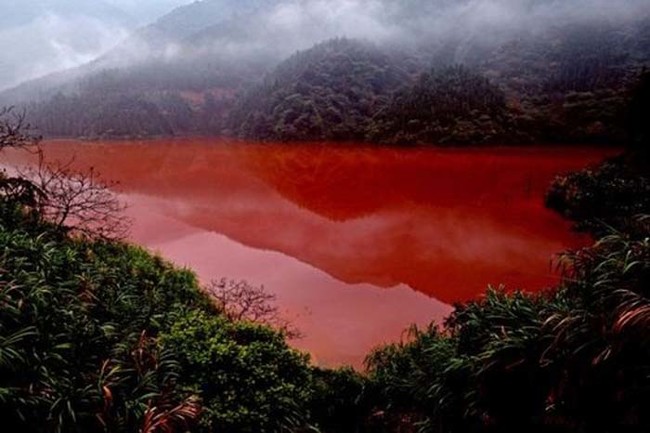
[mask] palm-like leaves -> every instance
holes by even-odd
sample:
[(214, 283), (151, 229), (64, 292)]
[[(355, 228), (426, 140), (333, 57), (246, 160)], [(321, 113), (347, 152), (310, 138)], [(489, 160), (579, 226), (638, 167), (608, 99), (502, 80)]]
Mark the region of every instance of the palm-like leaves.
[[(178, 303), (206, 305), (194, 279), (137, 249), (124, 245), (68, 239), (45, 226), (16, 224), (14, 220), (0, 219), (0, 414), (7, 424), (27, 433), (110, 432), (140, 432), (149, 409), (165, 416), (176, 431), (182, 431), (190, 420), (187, 403), (189, 395), (177, 387), (178, 366), (172, 353), (159, 350), (155, 336), (165, 324), (165, 316)], [(1, 215), (21, 215), (3, 211)], [(0, 203), (2, 209), (12, 204)]]
[(385, 394), (379, 405), (399, 419), (418, 420), (421, 430), (431, 432), (461, 432), (489, 428), (521, 431), (535, 429), (564, 428), (568, 431), (619, 431), (624, 425), (650, 429), (650, 421), (645, 414), (650, 410), (650, 239), (615, 234), (602, 239), (595, 246), (564, 255), (559, 263), (565, 271), (563, 284), (556, 290), (537, 295), (489, 290), (484, 299), (459, 306), (446, 322), (442, 331), (433, 329), (411, 333), (411, 339), (399, 345), (388, 346), (374, 352), (368, 360), (371, 377)]

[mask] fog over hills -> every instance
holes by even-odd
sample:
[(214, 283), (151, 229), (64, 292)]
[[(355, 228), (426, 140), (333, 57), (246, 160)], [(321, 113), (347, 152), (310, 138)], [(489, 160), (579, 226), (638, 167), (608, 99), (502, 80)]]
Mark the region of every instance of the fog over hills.
[(481, 41), (485, 44), (499, 42), (515, 33), (544, 33), (551, 27), (589, 21), (622, 22), (650, 13), (650, 4), (642, 0), (623, 0), (616, 2), (601, 0), (455, 0), (408, 0), (404, 1), (384, 0), (244, 0), (236, 2), (229, 0), (205, 0), (178, 8), (138, 34), (149, 47), (160, 48), (161, 40), (176, 47), (167, 46), (169, 53), (197, 51), (219, 54), (224, 51), (257, 54), (264, 52), (277, 52), (281, 57), (334, 37), (360, 38), (370, 40), (380, 44), (401, 43), (428, 45), (451, 39)]
[(138, 25), (145, 25), (162, 16), (168, 13), (175, 8), (187, 4), (191, 0), (103, 0), (103, 1), (121, 9), (137, 20)]
[[(279, 107), (289, 108), (286, 97), (312, 104), (316, 101), (333, 101), (320, 96), (341, 88), (346, 82), (328, 80), (318, 64), (329, 61), (347, 68), (351, 63), (340, 61), (340, 55), (363, 63), (367, 76), (380, 76), (365, 69), (385, 66), (364, 64), (369, 57), (358, 50), (337, 49), (320, 51), (322, 60), (301, 56), (311, 62), (305, 73), (322, 77), (321, 81), (308, 80), (309, 86), (274, 89), (273, 84), (283, 85), (282, 67), (272, 74), (275, 67), (296, 52), (334, 38), (356, 39), (382, 52), (398, 69), (406, 69), (402, 86), (414, 85), (420, 73), (461, 64), (475, 71), (469, 75), (487, 78), (503, 92), (504, 99), (525, 112), (521, 117), (528, 120), (532, 111), (548, 113), (536, 121), (545, 122), (556, 111), (549, 102), (553, 92), (563, 99), (572, 92), (591, 92), (605, 88), (617, 95), (589, 96), (585, 99), (614, 107), (624, 106), (626, 89), (650, 58), (650, 4), (645, 0), (621, 0), (615, 3), (603, 0), (399, 0), (204, 0), (177, 7), (155, 21), (134, 31), (121, 42), (113, 35), (114, 48), (82, 66), (35, 80), (0, 94), (0, 104), (26, 104), (45, 134), (60, 136), (140, 136), (182, 134), (218, 134), (257, 130), (254, 119), (241, 110), (250, 105), (250, 93), (271, 98), (259, 102), (267, 105), (268, 115), (282, 122), (283, 134), (269, 133), (269, 137), (290, 138), (295, 125), (286, 125), (286, 116), (278, 114)], [(400, 110), (398, 102), (388, 103), (398, 86), (381, 84), (380, 100), (392, 106), (390, 113)], [(499, 131), (512, 131), (511, 116), (500, 116)], [(609, 126), (615, 131), (620, 125), (596, 125), (592, 118), (582, 126), (594, 131)], [(342, 73), (354, 83), (360, 80), (353, 66)], [(119, 6), (128, 11), (128, 0), (111, 0), (109, 7)], [(376, 116), (386, 111), (374, 103), (367, 116)], [(375, 125), (370, 119), (359, 120), (358, 125)], [(267, 117), (264, 129), (271, 132), (273, 125)], [(337, 116), (346, 116), (345, 107), (339, 107)], [(612, 111), (607, 119), (617, 119), (621, 115)], [(247, 127), (243, 129), (235, 122), (245, 119)], [(431, 131), (414, 136), (436, 137)], [(366, 136), (367, 132), (356, 131), (352, 137)], [(297, 130), (296, 137), (312, 136)], [(301, 82), (303, 76), (295, 76), (292, 83)], [(267, 76), (264, 90), (258, 87)], [(64, 120), (59, 113), (69, 113)], [(406, 137), (395, 131), (395, 137)]]
[(123, 40), (137, 27), (152, 20), (184, 0), (147, 0), (143, 1), (125, 0), (0, 0), (0, 44), (3, 54), (0, 60), (0, 89), (11, 87), (21, 82), (90, 62)]

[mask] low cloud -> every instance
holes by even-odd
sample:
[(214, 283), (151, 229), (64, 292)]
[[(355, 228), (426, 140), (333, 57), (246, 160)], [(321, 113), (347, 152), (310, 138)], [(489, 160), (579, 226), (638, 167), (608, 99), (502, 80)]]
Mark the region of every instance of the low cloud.
[[(171, 62), (194, 55), (204, 58), (269, 59), (276, 61), (298, 50), (308, 48), (315, 43), (334, 37), (345, 37), (366, 39), (381, 44), (435, 45), (450, 39), (468, 42), (467, 46), (494, 43), (511, 36), (513, 32), (544, 32), (555, 26), (592, 20), (613, 22), (650, 16), (650, 0), (335, 0), (204, 0), (213, 2), (214, 22), (224, 21), (199, 38), (190, 42), (175, 40), (167, 46), (133, 36), (106, 60), (105, 66), (120, 67), (145, 60), (152, 54)], [(0, 46), (3, 50), (0, 66), (0, 89), (55, 71), (77, 66), (94, 59), (127, 37), (131, 28), (117, 21), (96, 16), (47, 13), (26, 24), (0, 31)], [(188, 1), (182, 0), (104, 0), (105, 4), (142, 17), (164, 6), (170, 9)], [(196, 17), (199, 23), (207, 17)]]
[(45, 75), (49, 73), (81, 65), (94, 59), (126, 38), (130, 30), (121, 25), (86, 16), (63, 16), (52, 13), (46, 13), (27, 24), (0, 31), (0, 46), (3, 52), (3, 58), (0, 64), (0, 89), (9, 87), (23, 81)]
[(378, 43), (433, 44), (452, 38), (456, 40), (474, 40), (481, 44), (497, 42), (517, 31), (532, 34), (565, 24), (593, 21), (612, 22), (650, 16), (650, 2), (645, 0), (519, 0), (279, 0), (263, 4), (257, 12), (234, 18), (240, 29), (231, 34), (217, 31), (212, 38), (203, 38), (201, 44), (186, 46), (184, 53), (191, 47), (203, 55), (207, 49), (215, 53), (243, 56), (268, 54), (281, 57), (333, 37), (345, 37), (366, 39)]

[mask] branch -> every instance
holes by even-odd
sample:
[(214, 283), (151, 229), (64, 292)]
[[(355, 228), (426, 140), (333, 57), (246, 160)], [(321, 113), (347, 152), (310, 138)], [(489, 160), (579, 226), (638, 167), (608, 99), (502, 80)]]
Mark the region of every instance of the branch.
[(0, 151), (7, 148), (22, 148), (37, 145), (40, 141), (42, 137), (31, 134), (33, 130), (32, 126), (26, 122), (26, 111), (16, 112), (14, 107), (5, 107), (0, 109)]
[(53, 224), (58, 228), (85, 237), (112, 240), (123, 239), (128, 233), (130, 222), (123, 214), (125, 207), (110, 189), (118, 185), (116, 182), (104, 182), (99, 174), (92, 167), (85, 171), (75, 171), (71, 168), (73, 160), (63, 164), (46, 164), (40, 153), (39, 163), (37, 169), (28, 169), (20, 172), (21, 177), (30, 181), (43, 193), (36, 202), (36, 209), (43, 219)]
[(270, 326), (276, 329), (289, 338), (293, 339), (301, 337), (301, 333), (286, 320), (282, 318), (279, 309), (275, 304), (276, 296), (266, 291), (265, 286), (254, 286), (245, 281), (238, 281), (222, 279), (212, 281), (206, 289), (226, 317), (234, 321), (247, 321)]

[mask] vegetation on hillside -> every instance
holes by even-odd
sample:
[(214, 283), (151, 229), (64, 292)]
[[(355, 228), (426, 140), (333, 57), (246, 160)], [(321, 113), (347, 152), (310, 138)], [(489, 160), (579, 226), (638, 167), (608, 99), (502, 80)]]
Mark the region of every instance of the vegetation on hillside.
[(369, 44), (347, 39), (335, 39), (295, 55), (279, 66), (275, 72), (265, 79), (265, 83), (254, 89), (241, 100), (231, 115), (230, 124), (237, 135), (258, 139), (275, 140), (358, 140), (363, 138), (372, 118), (387, 102), (389, 95), (406, 80), (408, 74), (388, 56)]
[(483, 77), (460, 66), (422, 74), (414, 84), (403, 89), (395, 94), (385, 108), (375, 116), (367, 130), (366, 137), (371, 141), (396, 144), (459, 143), (476, 144), (498, 140), (504, 142), (512, 140), (516, 137), (516, 131), (511, 129), (505, 94), (496, 86)]
[(640, 239), (647, 235), (647, 225), (638, 222), (638, 218), (643, 215), (650, 215), (650, 73), (646, 72), (641, 78), (635, 89), (626, 115), (629, 134), (628, 150), (624, 155), (607, 160), (597, 167), (590, 167), (578, 172), (558, 176), (547, 193), (546, 201), (548, 206), (575, 221), (577, 229), (589, 232), (596, 236), (601, 236), (614, 230), (634, 235)]
[(225, 113), (233, 105), (235, 93), (259, 73), (254, 65), (223, 65), (217, 60), (207, 60), (191, 66), (182, 63), (173, 67), (162, 61), (145, 64), (127, 71), (116, 69), (105, 70), (82, 80), (74, 92), (60, 91), (43, 101), (29, 105), (30, 120), (39, 126), (39, 130), (53, 137), (114, 138), (135, 138), (198, 134), (220, 134), (224, 126)]
[[(328, 39), (283, 61), (273, 44), (282, 44), (281, 36), (267, 34), (266, 21), (256, 14), (265, 8), (257, 2), (241, 6), (249, 12), (205, 28), (218, 15), (216, 3), (198, 2), (178, 11), (168, 25), (163, 22), (142, 32), (153, 54), (126, 67), (116, 60), (133, 54), (118, 51), (65, 79), (52, 76), (52, 83), (34, 83), (1, 95), (5, 104), (27, 103), (31, 119), (47, 137), (124, 138), (188, 135), (230, 135), (263, 140), (362, 140), (409, 144), (461, 144), (472, 142), (622, 143), (628, 141), (625, 114), (632, 89), (645, 68), (650, 66), (650, 19), (643, 15), (627, 20), (592, 19), (575, 23), (569, 18), (537, 28), (449, 35), (426, 38), (418, 43), (378, 46), (350, 39)], [(451, 7), (455, 2), (440, 1), (433, 4), (419, 1), (386, 9), (395, 12), (386, 19), (417, 26), (419, 12), (428, 16)], [(259, 46), (255, 55), (244, 56), (228, 51), (228, 47), (239, 47), (242, 51)], [(174, 33), (179, 20), (189, 26), (177, 32), (202, 30), (190, 37)], [(448, 104), (451, 95), (466, 101), (462, 104)], [(204, 16), (193, 16), (205, 7), (210, 11)], [(170, 37), (173, 50), (163, 52)], [(214, 52), (221, 45), (224, 52)], [(544, 3), (536, 1), (530, 7)]]
[(368, 359), (370, 379), (382, 392), (382, 403), (390, 432), (415, 424), (427, 432), (506, 431), (564, 432), (582, 431), (587, 432), (646, 431), (650, 426), (648, 415), (650, 396), (650, 340), (647, 332), (650, 325), (648, 282), (650, 274), (650, 246), (647, 240), (633, 241), (620, 234), (604, 238), (591, 248), (565, 255), (562, 262), (566, 267), (566, 277), (558, 289), (538, 295), (519, 293), (508, 295), (496, 290), (489, 291), (483, 299), (458, 306), (442, 327), (413, 332), (410, 341), (378, 349)]
[[(230, 118), (230, 132), (243, 137), (270, 140), (366, 140), (371, 142), (409, 144), (521, 143), (536, 142), (594, 143), (622, 143), (628, 141), (626, 111), (650, 58), (648, 39), (648, 20), (641, 20), (623, 29), (601, 22), (572, 27), (558, 27), (543, 35), (525, 35), (491, 49), (470, 46), (462, 48), (474, 54), (461, 61), (447, 55), (445, 50), (454, 47), (435, 47), (398, 55), (386, 50), (383, 57), (378, 57), (378, 48), (347, 40), (335, 40), (323, 43), (284, 62), (258, 86), (239, 101)], [(376, 64), (380, 58), (381, 71), (397, 71), (396, 80), (386, 81), (368, 73), (368, 58)], [(359, 103), (372, 102), (372, 109), (359, 109)], [(376, 82), (385, 83), (382, 87), (371, 86)], [(375, 65), (369, 71), (378, 71)]]

